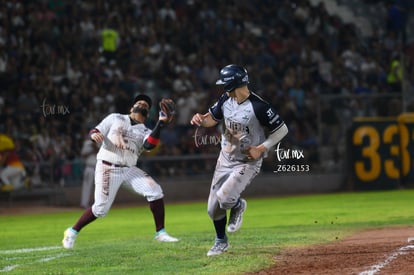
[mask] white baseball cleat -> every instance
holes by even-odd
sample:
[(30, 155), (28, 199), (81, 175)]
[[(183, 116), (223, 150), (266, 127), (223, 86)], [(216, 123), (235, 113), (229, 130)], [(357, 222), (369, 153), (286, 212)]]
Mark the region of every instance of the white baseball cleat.
[(155, 240), (159, 241), (160, 242), (176, 242), (180, 241), (178, 239), (171, 236), (165, 231), (162, 230), (162, 231), (156, 233)]
[(216, 239), (215, 243), (207, 253), (207, 256), (212, 256), (219, 255), (228, 250), (229, 246), (230, 247), (227, 241), (227, 239), (223, 240), (219, 239)]
[(231, 209), (229, 221), (228, 225), (227, 230), (229, 233), (233, 233), (239, 230), (242, 224), (243, 218), (243, 214), (245, 211), (247, 207), (247, 203), (246, 200), (242, 199), (240, 199), (240, 204), (238, 207), (234, 208)]
[(69, 228), (64, 231), (64, 237), (62, 241), (63, 247), (66, 249), (72, 249), (73, 247), (78, 234), (79, 233), (74, 230), (75, 229)]

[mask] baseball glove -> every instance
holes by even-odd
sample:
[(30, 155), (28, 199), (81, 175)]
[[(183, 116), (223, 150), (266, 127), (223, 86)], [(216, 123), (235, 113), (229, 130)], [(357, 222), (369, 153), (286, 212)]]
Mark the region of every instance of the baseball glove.
[(174, 120), (176, 113), (176, 107), (175, 103), (172, 99), (168, 98), (162, 98), (160, 102), (159, 101), (160, 113), (160, 117), (166, 117), (166, 118), (163, 122), (170, 123)]

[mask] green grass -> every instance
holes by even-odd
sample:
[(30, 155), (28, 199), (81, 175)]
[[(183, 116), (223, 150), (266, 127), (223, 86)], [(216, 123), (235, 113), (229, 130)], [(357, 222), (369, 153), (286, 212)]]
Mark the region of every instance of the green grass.
[[(206, 253), (213, 243), (214, 237), (213, 226), (206, 213), (206, 202), (174, 204), (166, 204), (166, 223), (169, 234), (181, 238), (179, 243), (158, 243), (153, 240), (154, 223), (148, 207), (142, 206), (131, 208), (113, 208), (105, 218), (99, 219), (83, 229), (78, 238), (74, 250), (66, 250), (60, 248), (63, 230), (74, 223), (81, 214), (81, 209), (62, 213), (7, 216), (0, 216), (0, 273), (9, 274), (237, 274), (259, 270), (274, 264), (272, 257), (285, 247), (309, 245), (334, 241), (363, 228), (408, 225), (414, 225), (414, 189), (393, 191), (329, 194), (259, 199), (248, 199), (248, 208), (245, 214), (243, 226), (240, 231), (229, 236), (231, 247), (227, 253), (214, 257), (207, 257)], [(42, 247), (46, 250), (34, 250)]]

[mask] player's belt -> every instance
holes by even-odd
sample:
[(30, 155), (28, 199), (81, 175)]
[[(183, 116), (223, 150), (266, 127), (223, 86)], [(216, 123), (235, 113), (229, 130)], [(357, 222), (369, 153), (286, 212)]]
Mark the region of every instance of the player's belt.
[(126, 165), (122, 165), (114, 164), (110, 162), (102, 160), (102, 163), (109, 166), (118, 167), (128, 167)]

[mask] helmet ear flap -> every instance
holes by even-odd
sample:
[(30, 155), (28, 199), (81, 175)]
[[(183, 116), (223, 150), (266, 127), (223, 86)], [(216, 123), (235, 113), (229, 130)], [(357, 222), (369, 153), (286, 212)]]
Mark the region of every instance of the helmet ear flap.
[(224, 87), (223, 87), (226, 92), (230, 92), (234, 90), (235, 88), (233, 84), (235, 83), (231, 82), (230, 82), (226, 84), (225, 83)]

